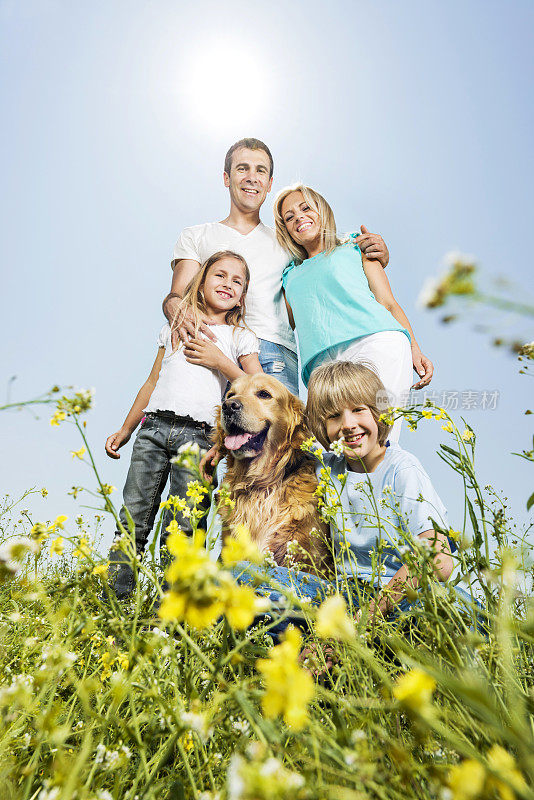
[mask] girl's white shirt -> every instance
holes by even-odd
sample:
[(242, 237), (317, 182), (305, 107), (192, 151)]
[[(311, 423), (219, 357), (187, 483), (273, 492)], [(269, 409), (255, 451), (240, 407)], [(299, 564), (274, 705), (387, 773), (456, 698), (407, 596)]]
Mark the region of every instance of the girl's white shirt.
[[(206, 367), (189, 363), (185, 358), (183, 346), (172, 352), (170, 327), (167, 322), (162, 328), (158, 337), (158, 347), (165, 347), (165, 352), (158, 380), (147, 406), (144, 412), (170, 411), (180, 416), (188, 416), (195, 420), (213, 425), (216, 406), (220, 404), (228, 382), (227, 378), (217, 371)], [(217, 338), (216, 345), (223, 353), (235, 363), (239, 365), (239, 358), (246, 355), (259, 352), (259, 343), (255, 333), (245, 328), (237, 328), (224, 324), (209, 326)]]

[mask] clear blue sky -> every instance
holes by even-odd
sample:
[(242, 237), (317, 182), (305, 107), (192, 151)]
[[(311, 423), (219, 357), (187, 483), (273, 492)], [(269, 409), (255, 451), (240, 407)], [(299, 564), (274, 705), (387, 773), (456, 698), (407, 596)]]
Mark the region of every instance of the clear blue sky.
[[(440, 326), (437, 315), (416, 307), (416, 299), (425, 278), (439, 271), (443, 255), (453, 248), (475, 254), (487, 275), (510, 277), (526, 293), (531, 282), (532, 201), (532, 106), (534, 5), (530, 2), (399, 0), (246, 3), (107, 1), (69, 3), (64, 0), (0, 0), (2, 204), (0, 245), (2, 266), (0, 395), (4, 398), (10, 376), (18, 375), (11, 398), (28, 400), (55, 383), (96, 387), (96, 406), (88, 418), (88, 430), (104, 480), (122, 489), (131, 445), (118, 463), (107, 459), (102, 449), (106, 436), (118, 428), (152, 363), (161, 319), (160, 303), (170, 284), (170, 258), (174, 242), (183, 226), (224, 218), (229, 203), (222, 182), (222, 160), (229, 143), (249, 134), (267, 140), (275, 156), (275, 190), (299, 178), (321, 191), (333, 205), (340, 230), (356, 229), (362, 222), (385, 237), (391, 253), (390, 279), (424, 350), (436, 364), (436, 390), (500, 390), (498, 410), (465, 413), (479, 435), (478, 461), (481, 484), (491, 483), (508, 497), (519, 519), (526, 520), (525, 500), (532, 490), (532, 467), (509, 454), (529, 445), (533, 420), (522, 413), (532, 402), (532, 380), (518, 375), (515, 360), (490, 348), (488, 335), (474, 333), (470, 325)], [(27, 413), (0, 415), (2, 491), (16, 496), (29, 486), (47, 486), (50, 497), (26, 502), (39, 519), (78, 512), (67, 492), (73, 484), (95, 486), (89, 470), (68, 453), (81, 445), (71, 427), (50, 428), (47, 411), (38, 422)], [(446, 436), (435, 422), (414, 433), (404, 432), (400, 442), (423, 460), (456, 525), (460, 522), (461, 485), (434, 453)], [(266, 224), (272, 221), (270, 201), (262, 214)]]

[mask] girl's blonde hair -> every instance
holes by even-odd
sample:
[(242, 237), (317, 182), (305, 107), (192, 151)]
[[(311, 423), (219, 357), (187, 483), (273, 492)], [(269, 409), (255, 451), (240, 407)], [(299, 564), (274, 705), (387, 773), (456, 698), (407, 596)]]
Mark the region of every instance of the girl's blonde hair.
[(310, 429), (326, 450), (330, 445), (326, 430), (326, 420), (330, 415), (338, 413), (342, 408), (361, 405), (368, 407), (378, 427), (378, 443), (384, 445), (392, 428), (379, 419), (383, 409), (383, 401), (387, 396), (387, 392), (383, 384), (375, 372), (362, 364), (345, 361), (337, 361), (322, 365), (313, 370), (309, 382), (306, 412)]
[(202, 322), (202, 315), (209, 315), (203, 292), (204, 282), (209, 269), (216, 263), (224, 258), (233, 258), (243, 265), (245, 274), (243, 288), (240, 303), (228, 311), (225, 316), (225, 323), (235, 327), (240, 327), (245, 325), (244, 319), (246, 311), (245, 298), (250, 280), (250, 272), (246, 261), (242, 255), (232, 251), (227, 250), (216, 252), (203, 263), (197, 273), (188, 285), (171, 324), (172, 330), (187, 306), (191, 309), (194, 317), (195, 331), (195, 337), (198, 333), (198, 330)]
[(327, 254), (343, 242), (337, 237), (336, 226), (333, 211), (323, 196), (310, 187), (298, 183), (282, 189), (275, 200), (274, 209), (274, 215), (277, 239), (280, 245), (287, 251), (300, 263), (309, 257), (305, 248), (295, 242), (289, 234), (282, 216), (282, 205), (287, 196), (294, 192), (301, 192), (306, 203), (319, 215), (319, 219), (322, 230), (322, 241), (324, 250)]

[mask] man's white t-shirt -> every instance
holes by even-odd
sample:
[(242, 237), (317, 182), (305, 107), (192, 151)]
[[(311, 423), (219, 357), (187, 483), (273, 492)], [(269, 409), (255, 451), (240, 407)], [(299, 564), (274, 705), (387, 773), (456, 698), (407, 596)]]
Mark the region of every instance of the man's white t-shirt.
[[(158, 339), (158, 347), (165, 347), (165, 352), (158, 380), (145, 410), (146, 412), (171, 411), (180, 416), (188, 416), (195, 420), (213, 425), (216, 406), (220, 404), (228, 381), (219, 371), (190, 363), (186, 360), (182, 344), (176, 351), (172, 351), (170, 326), (167, 322), (161, 329)], [(259, 343), (254, 333), (248, 329), (222, 324), (210, 326), (211, 331), (218, 338), (215, 343), (224, 354), (237, 364), (240, 357), (259, 351)]]
[(244, 257), (250, 269), (251, 279), (246, 298), (246, 324), (262, 339), (279, 344), (296, 351), (295, 339), (289, 323), (282, 291), (281, 276), (290, 259), (288, 255), (278, 243), (274, 231), (260, 222), (247, 236), (222, 223), (215, 222), (184, 228), (174, 248), (172, 260), (191, 259), (203, 263), (216, 252), (223, 250), (231, 250)]

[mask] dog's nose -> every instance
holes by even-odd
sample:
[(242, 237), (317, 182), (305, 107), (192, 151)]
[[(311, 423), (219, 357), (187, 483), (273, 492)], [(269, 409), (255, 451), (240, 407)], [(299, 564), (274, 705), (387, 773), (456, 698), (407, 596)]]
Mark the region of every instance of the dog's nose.
[(241, 410), (243, 406), (241, 402), (235, 399), (226, 399), (222, 404), (223, 410), (228, 411), (236, 412)]

